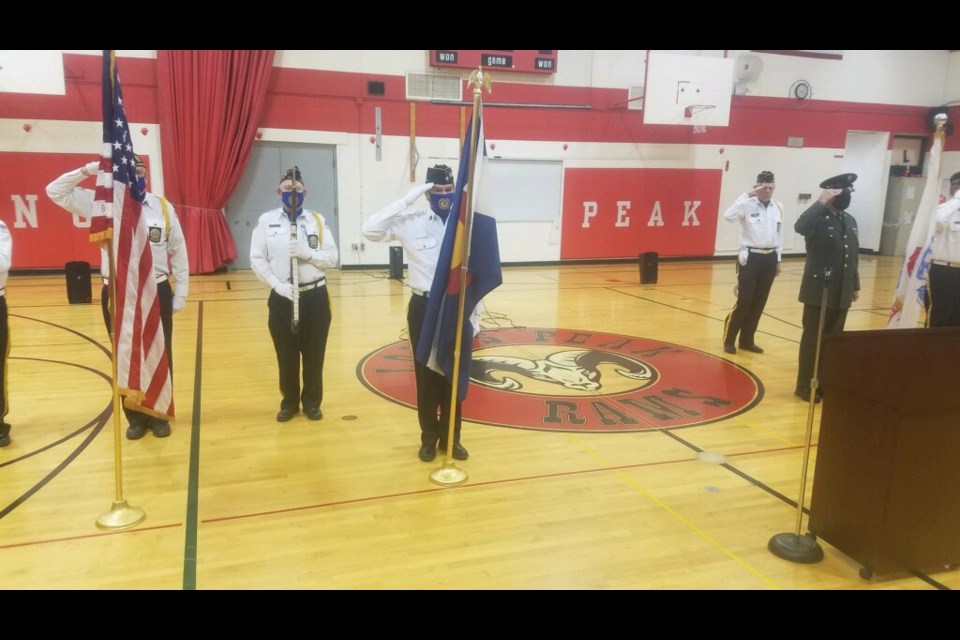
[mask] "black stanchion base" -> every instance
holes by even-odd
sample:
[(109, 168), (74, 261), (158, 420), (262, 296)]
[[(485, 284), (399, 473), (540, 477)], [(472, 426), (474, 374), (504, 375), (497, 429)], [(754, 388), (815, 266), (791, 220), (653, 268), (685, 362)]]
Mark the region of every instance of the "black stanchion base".
[(809, 564), (821, 561), (824, 556), (823, 549), (813, 537), (800, 535), (791, 532), (777, 534), (771, 538), (768, 544), (768, 551), (781, 558), (792, 562)]

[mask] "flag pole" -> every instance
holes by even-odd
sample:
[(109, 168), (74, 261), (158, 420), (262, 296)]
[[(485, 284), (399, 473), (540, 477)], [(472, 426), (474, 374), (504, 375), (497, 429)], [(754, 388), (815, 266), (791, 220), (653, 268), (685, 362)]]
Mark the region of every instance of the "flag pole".
[(456, 422), (460, 364), (467, 280), (472, 231), (474, 182), (478, 134), (479, 111), (482, 106), (482, 91), (485, 86), (489, 92), (490, 88), (489, 74), (485, 74), (481, 68), (471, 73), (468, 83), (473, 85), (474, 102), (472, 115), (467, 187), (466, 194), (461, 193), (460, 198), (467, 197), (463, 234), (459, 234), (460, 245), (455, 247), (454, 252), (462, 256), (460, 268), (460, 287), (454, 348), (447, 444), (444, 464), (430, 473), (431, 482), (443, 486), (454, 486), (464, 483), (467, 479), (467, 473), (456, 466), (453, 458), (455, 426)]
[(95, 524), (98, 528), (106, 530), (122, 530), (136, 526), (145, 520), (146, 515), (143, 509), (129, 505), (123, 495), (122, 461), (121, 450), (121, 404), (118, 383), (117, 346), (114, 338), (116, 334), (116, 277), (114, 255), (111, 247), (107, 251), (109, 258), (109, 300), (108, 304), (111, 321), (110, 333), (112, 357), (112, 391), (115, 469), (115, 498), (110, 510), (100, 514)]
[[(123, 495), (122, 483), (121, 426), (120, 414), (121, 408), (118, 380), (116, 329), (117, 325), (116, 292), (117, 282), (115, 262), (111, 236), (106, 240), (101, 240), (106, 244), (109, 261), (109, 270), (108, 305), (111, 321), (110, 334), (112, 357), (112, 395), (114, 431), (115, 483), (115, 497), (110, 510), (100, 514), (96, 521), (96, 527), (105, 530), (121, 530), (131, 528), (143, 522), (146, 517), (145, 511), (138, 507), (130, 506)], [(111, 70), (115, 64), (115, 54), (112, 50), (110, 54)], [(111, 84), (114, 75), (111, 71)]]

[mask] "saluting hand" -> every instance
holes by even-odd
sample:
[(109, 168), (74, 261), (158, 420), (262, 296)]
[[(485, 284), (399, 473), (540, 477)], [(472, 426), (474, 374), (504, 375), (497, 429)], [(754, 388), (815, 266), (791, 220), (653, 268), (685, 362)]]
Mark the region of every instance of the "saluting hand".
[(404, 202), (408, 207), (414, 204), (419, 197), (433, 188), (434, 183), (429, 182), (412, 187), (404, 197)]
[(819, 198), (819, 202), (824, 205), (828, 205), (833, 199), (843, 191), (842, 189), (824, 189), (821, 194)]

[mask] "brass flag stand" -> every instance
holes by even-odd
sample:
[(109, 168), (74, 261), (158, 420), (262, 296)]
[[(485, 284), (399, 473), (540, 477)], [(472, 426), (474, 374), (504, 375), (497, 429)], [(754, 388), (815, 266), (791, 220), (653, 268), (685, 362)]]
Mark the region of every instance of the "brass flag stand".
[(471, 134), (468, 177), (466, 194), (460, 194), (460, 198), (467, 197), (467, 201), (464, 224), (464, 232), (459, 239), (461, 245), (454, 247), (454, 255), (461, 255), (460, 293), (458, 300), (457, 326), (455, 336), (448, 431), (447, 448), (443, 465), (430, 473), (431, 482), (443, 486), (456, 486), (467, 481), (467, 473), (456, 466), (453, 457), (461, 351), (463, 323), (465, 312), (466, 287), (473, 222), (473, 200), (476, 156), (479, 133), (477, 125), (482, 101), (481, 93), (484, 87), (490, 91), (490, 79), (481, 68), (471, 74), (469, 81), (473, 86), (474, 101), (471, 125)]
[(117, 381), (118, 375), (116, 333), (116, 291), (117, 281), (112, 246), (108, 248), (110, 281), (109, 294), (109, 308), (111, 321), (112, 369), (115, 474), (115, 487), (116, 495), (110, 510), (103, 513), (97, 518), (96, 527), (105, 530), (122, 530), (134, 527), (145, 520), (146, 515), (143, 509), (129, 505), (123, 495), (121, 442), (121, 402)]

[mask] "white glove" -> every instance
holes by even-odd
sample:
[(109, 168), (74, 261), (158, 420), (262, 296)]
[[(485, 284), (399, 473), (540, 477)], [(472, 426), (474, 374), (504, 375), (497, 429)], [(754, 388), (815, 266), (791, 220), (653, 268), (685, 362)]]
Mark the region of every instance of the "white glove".
[(298, 240), (290, 240), (289, 253), (291, 257), (296, 257), (302, 260), (309, 260), (312, 258), (312, 254), (309, 249), (305, 244), (301, 244)]
[(415, 186), (404, 196), (403, 200), (408, 207), (414, 204), (418, 198), (433, 188), (434, 184), (430, 182)]
[(275, 288), (276, 293), (285, 298), (292, 301), (294, 297), (294, 289), (292, 283), (284, 282), (279, 282)]
[(98, 172), (99, 168), (99, 161), (93, 161), (88, 163), (81, 169), (81, 173), (82, 173), (88, 176), (96, 176)]
[(182, 296), (174, 295), (172, 299), (172, 312), (177, 313), (185, 307), (185, 303), (186, 299)]

